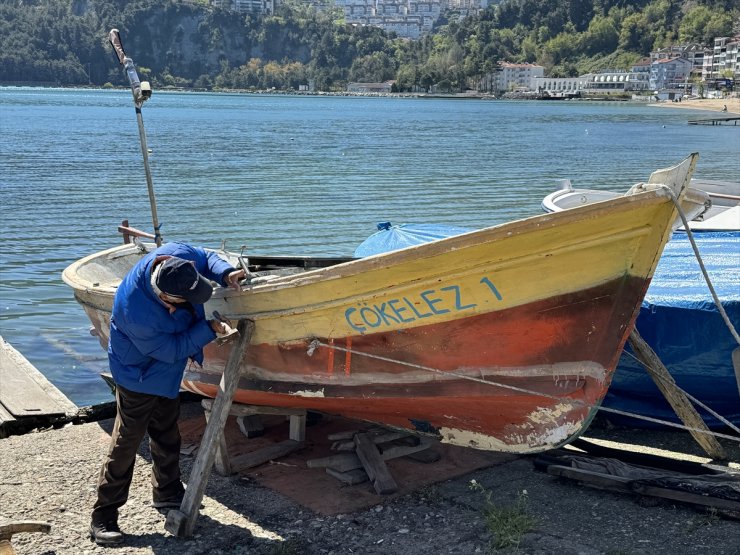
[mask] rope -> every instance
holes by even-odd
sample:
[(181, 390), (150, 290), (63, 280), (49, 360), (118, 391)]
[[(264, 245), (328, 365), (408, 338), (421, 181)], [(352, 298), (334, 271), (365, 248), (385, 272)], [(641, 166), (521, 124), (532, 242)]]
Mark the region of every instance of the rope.
[(520, 387), (514, 386), (463, 374), (452, 371), (445, 371), (431, 367), (389, 358), (342, 347), (338, 345), (325, 343), (315, 338), (308, 347), (311, 354), (320, 346), (391, 363), (403, 365), (447, 377), (451, 376), (487, 385), (499, 387), (530, 395), (544, 397), (582, 407), (617, 414), (668, 426), (682, 429), (687, 431), (700, 433), (726, 439), (740, 443), (740, 437), (699, 429), (695, 429), (681, 424), (601, 406), (587, 403), (581, 400), (561, 397)]
[(740, 336), (734, 327), (721, 303), (708, 274), (694, 239), (691, 229), (684, 212), (674, 193), (668, 186), (661, 185), (668, 193), (676, 208), (681, 219), (696, 258), (715, 304), (731, 334), (732, 334), (736, 342), (740, 345)]
[[(684, 390), (674, 381), (671, 383), (660, 375), (656, 374), (657, 378), (667, 385), (674, 387), (686, 396), (692, 402), (705, 410), (724, 424), (740, 435), (740, 429), (731, 422), (696, 398)], [(632, 353), (626, 350), (622, 350), (624, 354), (632, 358), (642, 365), (642, 361), (639, 359)]]

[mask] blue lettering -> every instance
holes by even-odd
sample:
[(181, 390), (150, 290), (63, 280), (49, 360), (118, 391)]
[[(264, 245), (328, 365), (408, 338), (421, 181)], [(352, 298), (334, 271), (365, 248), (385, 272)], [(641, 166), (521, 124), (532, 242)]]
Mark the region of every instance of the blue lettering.
[(419, 312), (413, 304), (405, 297), (403, 299), (406, 303), (416, 315), (418, 319), (425, 318), (430, 316), (434, 313), (431, 312), (423, 314)]
[(437, 309), (434, 305), (442, 302), (442, 298), (427, 298), (428, 295), (435, 293), (435, 290), (429, 290), (422, 292), (420, 296), (421, 296), (433, 312), (435, 314), (443, 314), (451, 311), (448, 309)]
[(404, 318), (401, 314), (406, 311), (407, 311), (407, 307), (396, 307), (395, 304), (400, 302), (397, 298), (388, 302), (388, 306), (393, 310), (397, 318), (402, 322), (406, 323), (415, 321), (415, 318)]
[(474, 304), (462, 305), (461, 302), (461, 296), (460, 287), (457, 285), (450, 286), (441, 288), (441, 291), (445, 291), (452, 290), (455, 292), (455, 306), (456, 310), (463, 310), (475, 307), (478, 304), (472, 303)]
[(355, 324), (351, 321), (351, 317), (352, 313), (356, 312), (358, 310), (355, 308), (350, 308), (345, 311), (345, 318), (350, 327), (363, 334), (366, 328)]
[(386, 303), (382, 303), (379, 308), (378, 305), (374, 305), (374, 309), (376, 310), (378, 314), (386, 325), (390, 325), (390, 322), (396, 323), (396, 324), (401, 322), (393, 316), (386, 314)]
[[(366, 307), (360, 308), (360, 315), (363, 321), (369, 326), (373, 328), (380, 326), (382, 322), (381, 318), (372, 308)], [(368, 320), (367, 314), (369, 313), (373, 317), (374, 323)]]
[(499, 301), (503, 300), (501, 295), (495, 286), (487, 277), (483, 277), (480, 281), (480, 283), (483, 283), (487, 285), (493, 293)]

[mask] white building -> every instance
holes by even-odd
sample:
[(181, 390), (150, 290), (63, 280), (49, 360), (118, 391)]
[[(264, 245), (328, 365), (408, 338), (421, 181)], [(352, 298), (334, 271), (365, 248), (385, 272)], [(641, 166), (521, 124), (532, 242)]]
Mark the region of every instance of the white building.
[(561, 96), (572, 96), (578, 94), (585, 89), (588, 83), (588, 76), (578, 76), (580, 77), (564, 78), (542, 77), (534, 77), (532, 81), (532, 88), (538, 92), (544, 94), (549, 94), (556, 97)]
[(544, 77), (544, 67), (537, 65), (527, 63), (521, 64), (516, 64), (502, 61), (499, 65), (499, 70), (493, 74), (493, 90), (507, 92), (520, 90), (525, 91), (537, 90), (533, 80), (538, 77)]
[(276, 6), (279, 5), (279, 0), (211, 0), (211, 4), (216, 7), (241, 13), (260, 13), (273, 14)]
[(705, 81), (713, 80), (725, 77), (724, 73), (728, 71), (732, 72), (733, 78), (737, 81), (740, 77), (740, 60), (738, 51), (740, 46), (740, 36), (733, 37), (715, 37), (713, 49), (705, 54), (702, 76)]

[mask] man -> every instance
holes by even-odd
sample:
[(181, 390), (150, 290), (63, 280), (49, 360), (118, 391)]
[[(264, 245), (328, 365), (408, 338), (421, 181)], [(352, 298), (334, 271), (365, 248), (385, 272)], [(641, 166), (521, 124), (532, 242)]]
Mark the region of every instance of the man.
[(177, 422), (179, 415), (179, 388), (187, 362), (191, 360), (200, 365), (203, 361), (203, 347), (227, 330), (221, 322), (206, 319), (203, 305), (211, 296), (213, 288), (209, 280), (236, 288), (245, 275), (244, 270), (237, 270), (215, 254), (177, 242), (166, 244), (144, 257), (125, 277), (116, 292), (111, 319), (108, 352), (110, 369), (115, 382), (117, 411), (109, 453), (100, 473), (96, 503), (93, 508), (90, 531), (92, 539), (99, 545), (120, 544), (124, 538), (118, 526), (118, 509), (127, 501), (137, 451), (144, 434), (148, 433), (152, 459), (153, 506), (157, 508), (175, 508), (180, 506), (184, 492), (180, 477), (179, 456), (181, 438)]

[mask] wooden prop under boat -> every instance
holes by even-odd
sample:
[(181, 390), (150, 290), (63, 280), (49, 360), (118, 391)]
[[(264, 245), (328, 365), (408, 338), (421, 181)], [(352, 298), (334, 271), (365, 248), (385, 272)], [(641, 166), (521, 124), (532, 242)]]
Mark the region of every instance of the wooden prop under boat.
[[(309, 259), (250, 258), (250, 268), (257, 276), (236, 291), (218, 288), (206, 306), (207, 315), (216, 310), (231, 320), (249, 318), (256, 324), (243, 366), (235, 402), (282, 407), (299, 407), (434, 435), (449, 443), (483, 449), (520, 453), (545, 451), (574, 439), (587, 427), (605, 393), (677, 214), (671, 196), (682, 198), (699, 155), (693, 154), (676, 167), (654, 172), (647, 184), (633, 186), (634, 194), (554, 214), (541, 215), (392, 252), (359, 259)], [(93, 323), (105, 347), (116, 285), (143, 254), (135, 245), (124, 245), (93, 254), (69, 266), (62, 275)], [(182, 387), (214, 398), (231, 346), (209, 344), (203, 368), (187, 368)], [(236, 264), (237, 256), (219, 253)]]

